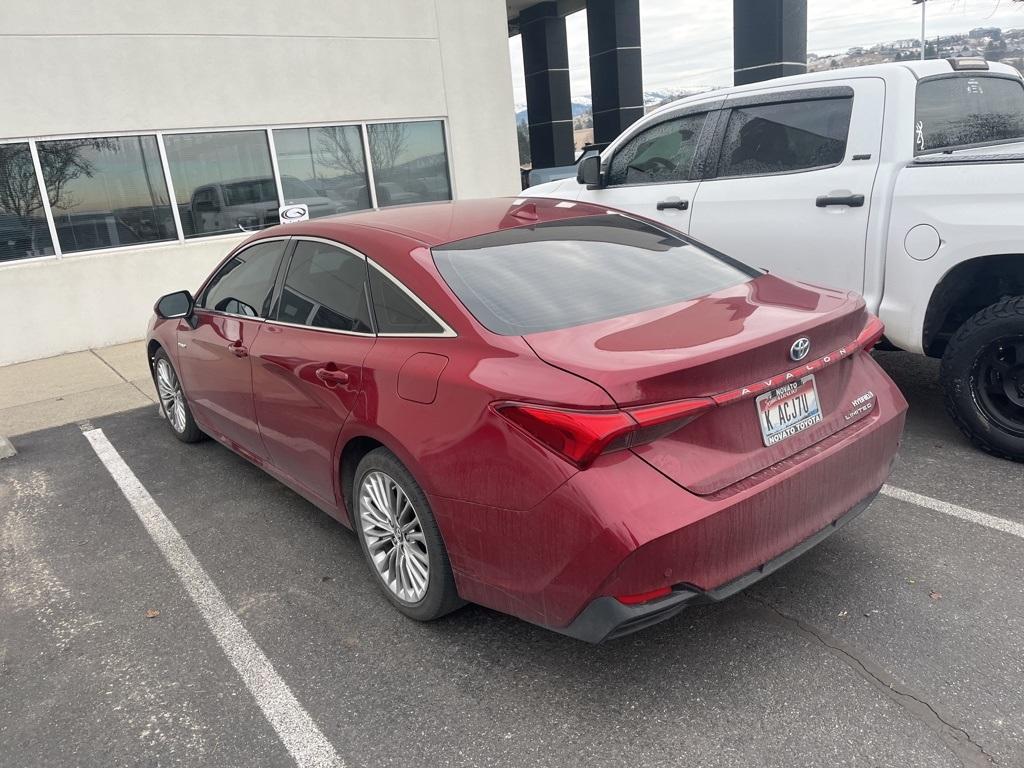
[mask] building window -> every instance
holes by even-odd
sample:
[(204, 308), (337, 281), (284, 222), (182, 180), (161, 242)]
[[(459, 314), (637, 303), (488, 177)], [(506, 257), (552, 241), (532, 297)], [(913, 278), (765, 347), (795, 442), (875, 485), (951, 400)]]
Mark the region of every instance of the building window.
[(165, 135), (164, 142), (184, 235), (188, 238), (258, 229), (277, 224), (279, 206), (266, 132), (256, 130)]
[(306, 204), (311, 218), (370, 208), (371, 206), (361, 132), (357, 126), (331, 126), (315, 128), (276, 129), (273, 134), (285, 204)]
[(28, 143), (0, 144), (0, 263), (28, 257), (52, 255), (54, 251)]
[(39, 158), (62, 253), (176, 239), (176, 233), (157, 143), (153, 135), (42, 141), (37, 143)]
[(368, 126), (369, 147), (378, 206), (384, 206), (452, 199), (451, 195), (443, 123), (439, 121), (373, 124)]

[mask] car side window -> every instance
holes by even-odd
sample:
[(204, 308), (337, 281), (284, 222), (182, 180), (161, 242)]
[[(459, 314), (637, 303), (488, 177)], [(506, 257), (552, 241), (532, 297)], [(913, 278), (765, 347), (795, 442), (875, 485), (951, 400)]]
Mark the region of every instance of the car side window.
[(367, 269), (363, 258), (347, 250), (317, 241), (299, 240), (290, 261), (279, 300), (272, 315), (282, 322), (324, 329), (360, 333), (372, 333), (366, 294)]
[(660, 123), (640, 133), (628, 141), (613, 157), (609, 168), (608, 183), (612, 185), (685, 181), (691, 179), (693, 162), (707, 117), (705, 114), (689, 115)]
[(439, 334), (444, 332), (444, 328), (421, 306), (405, 291), (374, 266), (369, 269), (372, 301), (379, 333), (408, 334)]
[(237, 253), (226, 262), (206, 286), (198, 303), (199, 307), (210, 310), (251, 317), (265, 317), (278, 267), (286, 241), (274, 241), (263, 243), (258, 243)]
[(842, 98), (809, 100), (735, 108), (730, 113), (721, 152), (718, 173), (718, 177), (759, 175), (798, 171), (840, 164), (845, 155), (853, 102), (851, 96)]

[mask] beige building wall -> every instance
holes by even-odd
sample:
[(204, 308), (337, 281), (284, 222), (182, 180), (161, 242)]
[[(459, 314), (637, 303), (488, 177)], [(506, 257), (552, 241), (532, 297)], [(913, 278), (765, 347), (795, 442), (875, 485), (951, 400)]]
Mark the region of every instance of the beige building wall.
[[(44, 8), (27, 0), (4, 0), (0, 5), (0, 70), (9, 76), (0, 123), (0, 139), (46, 138), (74, 135), (407, 119), (431, 117), (445, 119), (453, 195), (457, 198), (509, 195), (519, 192), (517, 140), (512, 115), (512, 88), (508, 57), (505, 3), (500, 0), (331, 0), (294, 0), (286, 4), (261, 0), (222, 0), (216, 3), (185, 2), (166, 5), (124, 0), (50, 0)], [(226, 235), (181, 242), (0, 263), (0, 365), (141, 338), (155, 298), (174, 289), (194, 288), (223, 255), (245, 236)]]

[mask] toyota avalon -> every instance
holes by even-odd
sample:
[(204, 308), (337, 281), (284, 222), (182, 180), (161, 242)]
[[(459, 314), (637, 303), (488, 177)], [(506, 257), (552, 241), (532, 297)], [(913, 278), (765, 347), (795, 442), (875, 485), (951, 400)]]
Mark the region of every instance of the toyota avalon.
[(543, 199), (496, 199), (407, 206), (278, 226), (255, 235), (232, 251), (194, 295), (185, 290), (159, 299), (148, 337), (148, 354), (163, 411), (172, 434), (186, 443), (210, 436), (263, 469), (354, 530), (368, 566), (384, 596), (407, 617), (429, 621), (472, 601), (589, 642), (623, 635), (670, 617), (689, 605), (723, 599), (773, 571), (846, 524), (869, 504), (888, 476), (902, 433), (907, 403), (868, 353), (884, 331), (857, 295), (794, 282), (753, 269), (660, 224), (599, 206)]

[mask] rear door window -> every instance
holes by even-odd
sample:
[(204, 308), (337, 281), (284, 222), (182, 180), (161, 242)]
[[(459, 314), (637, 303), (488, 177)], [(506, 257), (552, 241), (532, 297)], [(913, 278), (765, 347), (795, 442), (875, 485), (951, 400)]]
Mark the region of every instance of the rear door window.
[(366, 295), (367, 269), (363, 258), (347, 250), (317, 241), (300, 240), (296, 244), (288, 269), (274, 315), (278, 321), (322, 329), (368, 334), (372, 332)]
[(844, 158), (852, 111), (852, 97), (817, 99), (735, 108), (731, 110), (720, 157), (718, 175), (722, 177), (759, 175), (799, 171), (839, 164)]
[(616, 185), (686, 181), (691, 179), (693, 162), (707, 118), (706, 114), (690, 115), (662, 122), (640, 133), (628, 141), (614, 156), (609, 167), (609, 184)]
[(759, 273), (728, 258), (716, 256), (668, 232), (629, 217), (611, 214), (576, 218), (508, 229), (433, 248), (433, 256), (439, 272), (470, 313), (491, 332), (504, 335), (527, 335), (605, 320), (686, 301), (747, 281)]
[(199, 307), (210, 310), (249, 317), (265, 317), (280, 260), (286, 244), (285, 239), (254, 244), (231, 257), (218, 271), (206, 286), (198, 303)]
[(1017, 79), (989, 76), (966, 76), (959, 75), (923, 80), (918, 84), (914, 133), (915, 154), (1024, 139), (1024, 85)]

